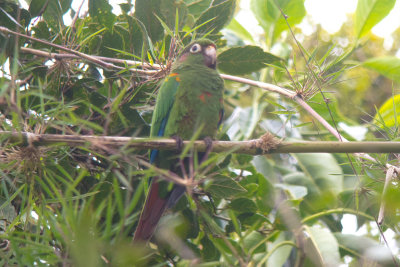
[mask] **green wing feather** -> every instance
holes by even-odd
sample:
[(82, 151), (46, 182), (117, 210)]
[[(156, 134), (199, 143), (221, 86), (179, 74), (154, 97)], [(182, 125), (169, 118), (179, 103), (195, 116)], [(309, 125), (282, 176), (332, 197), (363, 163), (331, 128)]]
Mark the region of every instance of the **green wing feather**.
[(166, 120), (168, 120), (169, 113), (172, 107), (175, 100), (175, 96), (179, 85), (179, 81), (172, 77), (168, 77), (164, 81), (160, 88), (156, 101), (156, 105), (153, 114), (152, 120), (150, 137), (163, 136), (164, 128), (165, 128)]

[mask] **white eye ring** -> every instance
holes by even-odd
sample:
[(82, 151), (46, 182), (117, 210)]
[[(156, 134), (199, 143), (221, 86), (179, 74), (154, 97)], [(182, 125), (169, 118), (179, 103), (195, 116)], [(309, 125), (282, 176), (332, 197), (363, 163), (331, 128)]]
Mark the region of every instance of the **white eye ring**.
[(190, 48), (190, 52), (193, 53), (197, 53), (201, 52), (202, 49), (200, 45), (199, 44), (195, 44)]

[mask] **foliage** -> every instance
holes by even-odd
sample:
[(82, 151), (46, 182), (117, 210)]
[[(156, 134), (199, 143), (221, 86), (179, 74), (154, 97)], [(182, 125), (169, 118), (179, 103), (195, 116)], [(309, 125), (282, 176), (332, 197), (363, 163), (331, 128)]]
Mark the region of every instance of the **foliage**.
[[(3, 138), (0, 159), (0, 264), (6, 266), (187, 266), (197, 263), (201, 266), (283, 266), (335, 266), (344, 262), (354, 265), (370, 263), (398, 265), (398, 257), (393, 259), (389, 248), (380, 242), (383, 233), (392, 233), (399, 238), (399, 183), (392, 182), (383, 197), (386, 207), (385, 222), (379, 229), (375, 221), (381, 202), (386, 164), (398, 165), (398, 155), (371, 154), (373, 160), (365, 161), (355, 155), (309, 154), (250, 156), (237, 153), (213, 153), (202, 165), (194, 164), (194, 173), (199, 184), (164, 216), (151, 246), (132, 243), (132, 237), (143, 204), (148, 180), (159, 171), (147, 167), (148, 151), (123, 147), (116, 149), (95, 144), (74, 148), (61, 144), (45, 147), (21, 146)], [(234, 18), (240, 8), (236, 0), (146, 0), (126, 1), (119, 5), (121, 12), (118, 16), (107, 0), (88, 0), (88, 12), (82, 12), (68, 0), (31, 0), (28, 8), (20, 1), (0, 1), (0, 26), (46, 41), (42, 43), (4, 32), (0, 32), (0, 115), (2, 130), (78, 135), (147, 136), (158, 87), (180, 49), (194, 39), (204, 37), (214, 40), (219, 48), (219, 72), (279, 85), (292, 90), (308, 102), (314, 110), (350, 140), (398, 140), (399, 59), (394, 56), (400, 43), (400, 31), (395, 32), (392, 50), (384, 51), (381, 40), (369, 31), (390, 12), (396, 1), (359, 0), (355, 13), (338, 33), (330, 35), (322, 29), (306, 36), (298, 24), (308, 17), (303, 0), (251, 0), (251, 9), (264, 32), (260, 37), (244, 27)], [(305, 140), (335, 140), (310, 115), (291, 100), (245, 84), (226, 81), (224, 122), (218, 139), (241, 141), (259, 137), (267, 130), (282, 138)], [(101, 66), (78, 55), (67, 57), (68, 51), (56, 49), (51, 43), (94, 56), (101, 56), (119, 68)], [(357, 220), (357, 228), (366, 229), (362, 235), (344, 233), (345, 223), (350, 213)], [(155, 63), (164, 64), (161, 72), (145, 73)], [(115, 59), (138, 60), (137, 66), (119, 63)], [(57, 58), (43, 57), (38, 51), (61, 54)], [(70, 15), (72, 23), (65, 23), (65, 15)]]

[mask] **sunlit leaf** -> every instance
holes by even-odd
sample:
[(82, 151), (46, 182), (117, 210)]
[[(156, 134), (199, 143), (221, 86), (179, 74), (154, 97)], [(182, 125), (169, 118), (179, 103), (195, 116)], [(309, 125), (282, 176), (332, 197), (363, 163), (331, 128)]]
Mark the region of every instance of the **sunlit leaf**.
[(321, 228), (318, 226), (314, 226), (312, 227), (306, 227), (306, 232), (308, 237), (306, 240), (305, 248), (306, 254), (312, 261), (316, 266), (338, 266), (340, 262), (339, 245), (336, 239), (332, 233), (327, 229)]
[[(291, 0), (293, 1), (281, 0), (276, 1), (274, 0), (251, 0), (251, 9), (260, 24), (265, 30), (265, 31), (269, 37), (268, 39), (274, 40), (284, 31), (289, 29), (287, 25), (288, 24), (292, 27), (301, 22), (305, 15), (306, 15), (306, 11), (304, 5), (304, 0)], [(284, 16), (285, 14), (287, 16), (287, 24)]]
[(378, 57), (369, 59), (363, 62), (363, 66), (376, 71), (382, 75), (386, 76), (386, 77), (395, 81), (400, 82), (400, 58), (392, 56), (388, 56), (386, 57)]
[(394, 6), (397, 0), (359, 0), (356, 11), (354, 14), (354, 27), (357, 38), (361, 38), (362, 37), (371, 30), (373, 26), (374, 26), (385, 17), (387, 16)]

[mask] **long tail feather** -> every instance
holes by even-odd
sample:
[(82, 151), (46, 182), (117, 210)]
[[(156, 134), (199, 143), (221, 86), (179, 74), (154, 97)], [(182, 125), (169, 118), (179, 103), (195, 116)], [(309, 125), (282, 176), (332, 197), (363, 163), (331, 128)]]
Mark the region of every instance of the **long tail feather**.
[(139, 222), (134, 235), (134, 241), (146, 241), (150, 239), (156, 229), (158, 223), (165, 210), (174, 206), (177, 202), (183, 195), (185, 191), (185, 186), (175, 185), (168, 196), (164, 198), (160, 198), (159, 189), (161, 183), (155, 181), (158, 179), (156, 177), (153, 181), (142, 212), (140, 217)]
[(133, 240), (136, 241), (140, 240), (145, 241), (149, 240), (153, 234), (155, 230), (160, 219), (167, 207), (168, 198), (161, 198), (159, 195), (159, 189), (160, 183), (153, 181), (142, 212), (140, 217), (138, 225), (135, 232)]

